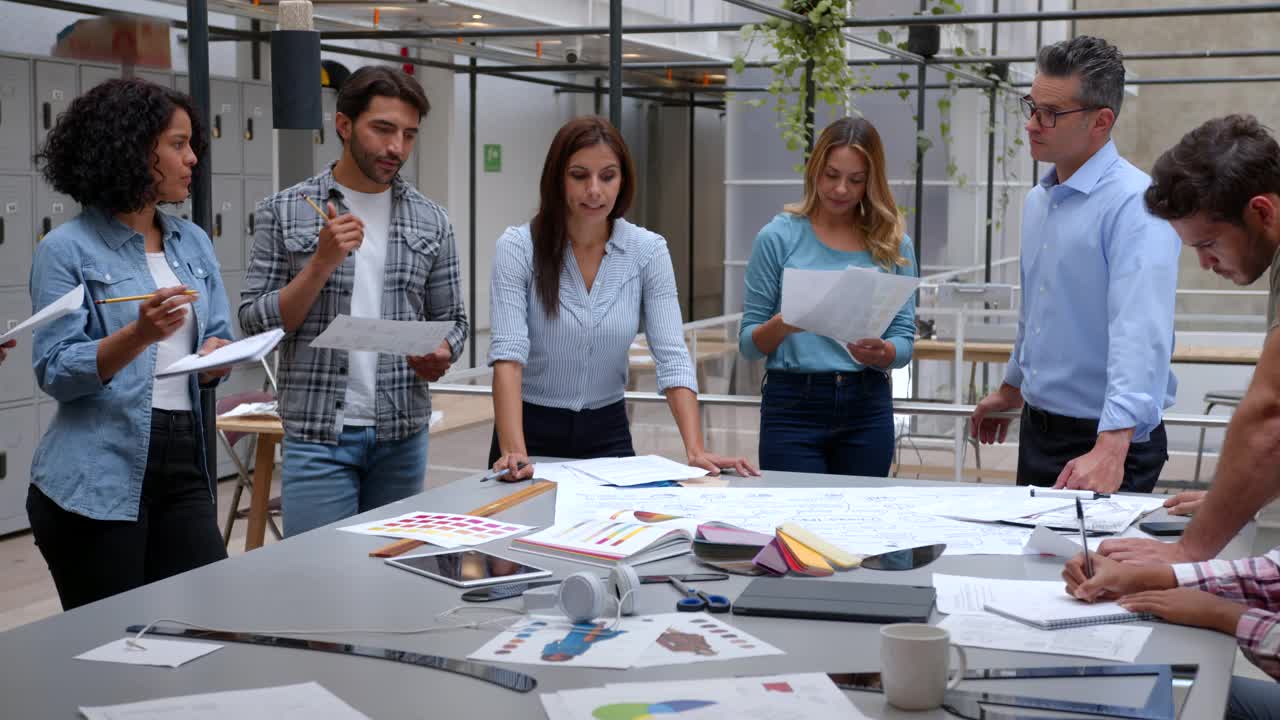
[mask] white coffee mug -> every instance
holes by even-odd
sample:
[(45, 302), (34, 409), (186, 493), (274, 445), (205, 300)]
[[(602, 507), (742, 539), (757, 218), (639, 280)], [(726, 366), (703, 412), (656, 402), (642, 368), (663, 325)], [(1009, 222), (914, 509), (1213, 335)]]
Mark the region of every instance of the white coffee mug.
[[(895, 707), (906, 710), (927, 710), (941, 707), (945, 690), (954, 688), (962, 679), (967, 668), (967, 660), (963, 648), (951, 644), (948, 631), (932, 625), (916, 623), (890, 624), (881, 628), (881, 646), (882, 686), (888, 702)], [(955, 648), (959, 663), (954, 675), (948, 683), (949, 648)]]

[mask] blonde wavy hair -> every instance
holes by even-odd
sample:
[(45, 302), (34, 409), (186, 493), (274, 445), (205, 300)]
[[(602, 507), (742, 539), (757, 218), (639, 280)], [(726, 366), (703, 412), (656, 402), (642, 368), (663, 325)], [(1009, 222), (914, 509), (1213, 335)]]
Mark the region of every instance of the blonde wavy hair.
[(804, 196), (802, 201), (785, 205), (783, 210), (794, 215), (812, 218), (820, 203), (817, 190), (819, 176), (825, 169), (830, 154), (837, 148), (848, 147), (860, 153), (868, 163), (868, 173), (865, 196), (854, 209), (854, 225), (864, 232), (869, 250), (876, 264), (887, 270), (907, 264), (907, 260), (900, 250), (905, 231), (905, 222), (890, 191), (885, 168), (885, 159), (882, 141), (874, 126), (864, 118), (843, 117), (823, 130), (807, 163), (804, 175)]

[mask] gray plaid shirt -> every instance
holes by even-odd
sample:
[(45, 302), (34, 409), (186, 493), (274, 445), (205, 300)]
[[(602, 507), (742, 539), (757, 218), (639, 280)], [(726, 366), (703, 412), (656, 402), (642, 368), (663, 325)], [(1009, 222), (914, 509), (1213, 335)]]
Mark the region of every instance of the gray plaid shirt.
[[(462, 350), (469, 328), (460, 288), (460, 273), (452, 229), (445, 211), (398, 177), (394, 181), (382, 304), (384, 320), (452, 320), (456, 324), (446, 339), (455, 361)], [(336, 443), (347, 384), (348, 353), (344, 350), (312, 348), (310, 344), (338, 314), (350, 314), (355, 259), (350, 257), (328, 279), (301, 325), (280, 344), (279, 409), (287, 436), (309, 442)], [(325, 201), (333, 201), (340, 213), (348, 211), (330, 169), (259, 202), (255, 212), (254, 240), (239, 304), (239, 319), (245, 334), (254, 334), (282, 326), (279, 291), (300, 273), (317, 248), (322, 219), (303, 197), (310, 197), (323, 207)], [(402, 356), (379, 354), (376, 385), (376, 436), (379, 441), (399, 440), (427, 427), (431, 409), (427, 381), (418, 378)]]

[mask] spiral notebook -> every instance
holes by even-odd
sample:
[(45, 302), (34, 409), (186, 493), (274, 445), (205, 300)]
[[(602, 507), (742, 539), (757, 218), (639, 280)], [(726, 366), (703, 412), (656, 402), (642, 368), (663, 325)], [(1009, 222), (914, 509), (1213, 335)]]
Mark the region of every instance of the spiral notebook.
[(1086, 603), (1061, 593), (1053, 597), (1031, 597), (1014, 601), (1006, 599), (985, 604), (985, 611), (1044, 630), (1053, 630), (1085, 626), (1155, 620), (1155, 616), (1149, 613), (1136, 613), (1125, 610), (1115, 602)]

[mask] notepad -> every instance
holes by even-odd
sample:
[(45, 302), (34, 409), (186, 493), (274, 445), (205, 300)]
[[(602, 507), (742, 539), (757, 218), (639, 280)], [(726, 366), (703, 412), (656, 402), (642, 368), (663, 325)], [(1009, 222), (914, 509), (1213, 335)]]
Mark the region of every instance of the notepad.
[(210, 371), (262, 360), (272, 351), (284, 336), (284, 331), (277, 328), (225, 345), (205, 355), (194, 354), (181, 358), (155, 374), (158, 379), (171, 376)]
[(986, 611), (1044, 630), (1053, 630), (1085, 626), (1155, 620), (1155, 616), (1149, 613), (1136, 613), (1125, 610), (1115, 602), (1085, 603), (1061, 592), (1057, 595), (1040, 597), (1031, 596), (1016, 600), (1005, 600), (986, 603)]

